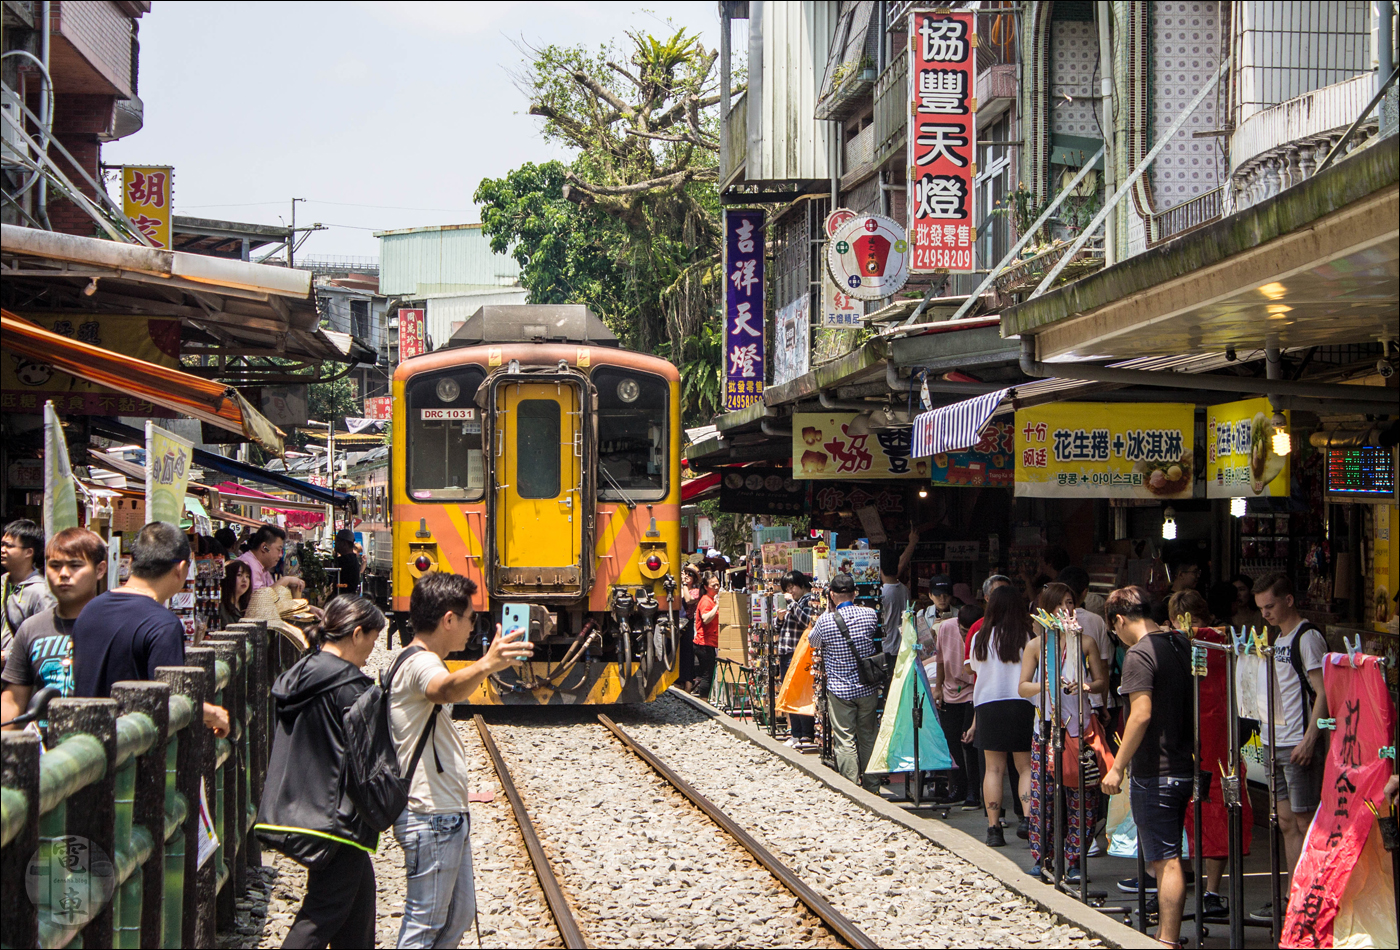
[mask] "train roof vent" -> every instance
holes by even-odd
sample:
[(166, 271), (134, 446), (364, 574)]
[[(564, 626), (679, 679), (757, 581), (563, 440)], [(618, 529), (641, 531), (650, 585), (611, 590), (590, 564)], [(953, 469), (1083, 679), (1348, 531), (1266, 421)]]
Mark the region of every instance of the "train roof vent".
[(618, 340), (597, 315), (583, 305), (516, 305), (483, 305), (454, 333), (448, 342), (449, 347), (478, 345), (489, 343), (539, 342), (564, 342), (619, 347)]

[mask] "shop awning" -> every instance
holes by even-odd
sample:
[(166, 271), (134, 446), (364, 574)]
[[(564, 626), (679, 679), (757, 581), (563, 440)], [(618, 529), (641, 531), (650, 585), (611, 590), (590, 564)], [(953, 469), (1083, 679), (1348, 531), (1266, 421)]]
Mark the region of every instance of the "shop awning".
[(283, 452), (283, 433), (258, 412), (232, 387), (117, 353), (49, 331), (7, 311), (0, 311), (5, 348), (79, 378), (150, 402), (244, 436), (279, 455)]
[(692, 503), (708, 493), (718, 488), (721, 476), (721, 472), (710, 472), (686, 481), (682, 482), (682, 504)]
[[(192, 461), (196, 467), (219, 472), (223, 475), (271, 486), (340, 507), (349, 507), (353, 510), (356, 504), (355, 495), (316, 485), (195, 448)], [(139, 443), (144, 440), (144, 434), (138, 430), (104, 417), (90, 417), (93, 430), (104, 437)]]
[(913, 422), (911, 457), (922, 458), (945, 452), (963, 450), (971, 447), (979, 441), (981, 431), (1011, 388), (1005, 388), (994, 392), (935, 409), (917, 416)]
[(228, 481), (214, 486), (218, 492), (220, 501), (225, 504), (233, 503), (245, 505), (255, 505), (269, 511), (274, 511), (284, 516), (287, 526), (292, 527), (308, 527), (322, 524), (325, 520), (325, 510), (324, 505), (317, 506), (312, 504), (295, 502)]

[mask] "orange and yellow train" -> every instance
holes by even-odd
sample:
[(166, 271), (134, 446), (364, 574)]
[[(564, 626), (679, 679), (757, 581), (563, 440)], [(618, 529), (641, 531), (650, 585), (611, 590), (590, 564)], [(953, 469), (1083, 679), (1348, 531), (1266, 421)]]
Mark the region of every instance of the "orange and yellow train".
[(479, 656), (493, 634), (505, 604), (529, 604), (534, 659), (520, 667), (492, 676), (469, 700), (474, 704), (596, 704), (650, 702), (676, 680), (679, 621), (679, 375), (671, 362), (622, 348), (603, 322), (582, 306), (484, 306), (439, 350), (401, 362), (393, 379), (393, 444), (389, 460), (390, 608), (403, 623), (415, 579), (432, 570), (463, 574), (478, 584), (478, 629), (466, 652), (448, 659), (449, 668)]

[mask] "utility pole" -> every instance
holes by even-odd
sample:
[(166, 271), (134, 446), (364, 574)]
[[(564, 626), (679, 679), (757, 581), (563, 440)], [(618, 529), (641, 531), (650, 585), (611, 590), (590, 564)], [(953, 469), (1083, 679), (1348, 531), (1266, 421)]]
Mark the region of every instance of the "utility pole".
[(287, 247), (287, 264), (289, 268), (294, 266), (294, 248), (296, 241), (296, 226), (295, 219), (297, 203), (307, 201), (303, 198), (293, 198), (291, 201), (291, 225), (288, 238)]

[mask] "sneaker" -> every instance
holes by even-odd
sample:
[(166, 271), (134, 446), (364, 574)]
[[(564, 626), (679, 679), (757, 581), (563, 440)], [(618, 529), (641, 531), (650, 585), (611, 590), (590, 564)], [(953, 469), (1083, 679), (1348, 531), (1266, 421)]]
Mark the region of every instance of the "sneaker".
[(1080, 883), (1080, 870), (1078, 866), (1069, 866), (1066, 870), (1062, 879), (1065, 884), (1077, 887)]
[(1148, 924), (1155, 924), (1158, 920), (1159, 908), (1158, 897), (1152, 896), (1146, 900), (1146, 915)]
[(1203, 898), (1204, 920), (1228, 920), (1228, 905), (1226, 901), (1221, 895), (1207, 891)]
[[(1138, 879), (1136, 877), (1119, 880), (1116, 885), (1121, 892), (1131, 894), (1137, 894), (1139, 890)], [(1149, 894), (1157, 894), (1157, 883), (1155, 878), (1150, 875), (1146, 876), (1146, 887), (1143, 889)]]
[(1249, 914), (1250, 919), (1257, 922), (1272, 923), (1273, 919), (1272, 907), (1272, 903), (1270, 902)]
[(981, 810), (983, 807), (981, 801), (975, 798), (967, 798), (962, 804), (962, 810)]
[(1030, 835), (1030, 824), (1028, 818), (1022, 817), (1018, 823), (1016, 834), (1020, 838), (1024, 840), (1028, 840)]
[(1102, 856), (1103, 852), (1099, 844), (1097, 839), (1092, 842), (1087, 854), (1088, 857)]
[(798, 748), (799, 744), (798, 740), (795, 738), (789, 738), (783, 742), (783, 746), (784, 745), (790, 748), (794, 749)]
[(987, 828), (985, 843), (991, 847), (1006, 847), (1004, 831), (1000, 825), (992, 825)]

